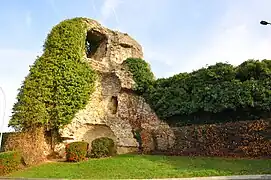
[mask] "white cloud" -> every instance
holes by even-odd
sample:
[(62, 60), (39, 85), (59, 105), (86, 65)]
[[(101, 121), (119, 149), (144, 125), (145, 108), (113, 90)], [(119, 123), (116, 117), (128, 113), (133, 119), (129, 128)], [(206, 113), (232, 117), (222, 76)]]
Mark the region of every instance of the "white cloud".
[[(244, 9), (240, 6), (232, 6), (227, 12), (220, 20), (215, 28), (210, 32), (210, 36), (209, 40), (194, 57), (191, 57), (191, 63), (187, 63), (187, 70), (192, 70), (192, 68), (196, 69), (206, 65), (207, 64), (214, 64), (217, 62), (228, 62), (232, 64), (237, 65), (248, 59), (271, 59), (271, 53), (270, 49), (271, 45), (271, 27), (266, 27), (260, 26), (259, 21), (260, 15), (261, 13), (257, 11), (253, 13), (250, 13), (254, 10), (244, 6), (243, 5)], [(262, 28), (270, 28), (269, 32), (265, 29)], [(254, 9), (258, 9), (255, 6)], [(260, 6), (260, 3), (257, 5)]]
[[(7, 126), (9, 120), (11, 115), (11, 110), (13, 106), (14, 103), (16, 102), (17, 90), (21, 85), (22, 82), (29, 71), (29, 65), (33, 64), (35, 60), (37, 55), (40, 55), (36, 52), (29, 51), (25, 50), (9, 49), (0, 49), (0, 60), (1, 64), (0, 69), (0, 85), (4, 91), (6, 98), (6, 111), (4, 121), (4, 127), (3, 131), (10, 131), (10, 130)], [(3, 116), (3, 109), (4, 101), (3, 96), (0, 92), (0, 118), (4, 117)], [(3, 120), (1, 118), (0, 120), (0, 127), (1, 129), (1, 124)]]
[(25, 20), (27, 27), (30, 27), (32, 23), (32, 17), (30, 12), (29, 11), (26, 15)]
[(58, 18), (62, 16), (61, 15), (59, 11), (59, 10), (56, 5), (56, 1), (54, 0), (46, 0), (47, 2), (51, 7), (55, 14), (56, 16), (57, 14)]
[(171, 76), (177, 73), (184, 72), (190, 72), (205, 66), (214, 64), (218, 62), (229, 62), (230, 64), (237, 65), (248, 59), (271, 59), (271, 53), (270, 49), (271, 45), (271, 26), (261, 26), (259, 23), (262, 18), (271, 20), (271, 16), (265, 13), (270, 11), (266, 8), (271, 6), (271, 1), (262, 1), (262, 3), (255, 3), (255, 1), (250, 1), (246, 4), (235, 2), (230, 3), (225, 14), (219, 18), (213, 26), (209, 28), (209, 32), (207, 41), (194, 49), (198, 49), (192, 54), (187, 54), (185, 55), (175, 47), (181, 47), (174, 43), (170, 46), (162, 48), (158, 46), (145, 49), (145, 55), (153, 64), (161, 62), (166, 65), (164, 69), (157, 71), (158, 77), (164, 77)]
[(94, 15), (95, 14), (96, 16), (97, 10), (94, 0), (91, 0), (92, 7)]
[(117, 7), (124, 1), (118, 0), (104, 0), (104, 1), (101, 7), (101, 12), (99, 20), (102, 24), (103, 23), (107, 20), (112, 16), (114, 16), (115, 20), (118, 25), (119, 22), (118, 17), (116, 11)]

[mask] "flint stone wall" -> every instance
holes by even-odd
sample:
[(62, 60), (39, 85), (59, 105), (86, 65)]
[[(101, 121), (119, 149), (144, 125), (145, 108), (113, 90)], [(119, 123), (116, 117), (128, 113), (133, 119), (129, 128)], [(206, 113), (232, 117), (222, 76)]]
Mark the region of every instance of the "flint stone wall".
[(89, 55), (85, 55), (85, 59), (92, 67), (97, 72), (98, 76), (95, 87), (95, 91), (91, 96), (89, 101), (85, 108), (77, 113), (71, 123), (60, 131), (61, 138), (65, 139), (63, 143), (57, 145), (55, 150), (61, 153), (63, 156), (65, 144), (75, 141), (86, 141), (90, 143), (96, 138), (105, 136), (113, 139), (117, 146), (118, 153), (126, 153), (138, 150), (138, 143), (134, 137), (133, 130), (137, 128), (142, 128), (149, 139), (145, 141), (143, 140), (143, 145), (146, 151), (151, 151), (157, 149), (164, 150), (171, 147), (174, 143), (174, 133), (166, 123), (161, 122), (142, 97), (136, 95), (132, 90), (135, 83), (131, 74), (123, 64), (123, 61), (129, 58), (143, 58), (142, 47), (133, 39), (127, 34), (105, 28), (95, 21), (87, 21), (89, 29), (86, 33), (90, 42), (94, 39), (100, 39), (99, 45), (97, 49)]

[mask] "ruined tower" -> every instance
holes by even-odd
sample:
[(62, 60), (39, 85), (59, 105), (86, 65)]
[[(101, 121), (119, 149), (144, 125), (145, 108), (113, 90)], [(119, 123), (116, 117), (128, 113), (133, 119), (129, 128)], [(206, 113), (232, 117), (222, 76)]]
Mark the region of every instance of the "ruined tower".
[(142, 97), (136, 95), (133, 91), (134, 80), (132, 75), (122, 63), (128, 58), (143, 58), (142, 47), (132, 38), (128, 34), (110, 30), (104, 27), (96, 21), (88, 19), (86, 21), (88, 28), (86, 34), (87, 38), (87, 49), (84, 57), (91, 67), (97, 72), (98, 76), (95, 86), (95, 90), (92, 94), (85, 108), (79, 111), (75, 116), (70, 124), (59, 132), (64, 142), (56, 146), (56, 151), (63, 152), (65, 143), (76, 141), (86, 141), (90, 143), (95, 139), (101, 137), (108, 137), (113, 139), (117, 146), (118, 153), (125, 153), (137, 150), (138, 145), (132, 131), (140, 126), (145, 134), (145, 146), (151, 150), (157, 148), (162, 150), (172, 146), (174, 142), (173, 133), (166, 123), (161, 122)]

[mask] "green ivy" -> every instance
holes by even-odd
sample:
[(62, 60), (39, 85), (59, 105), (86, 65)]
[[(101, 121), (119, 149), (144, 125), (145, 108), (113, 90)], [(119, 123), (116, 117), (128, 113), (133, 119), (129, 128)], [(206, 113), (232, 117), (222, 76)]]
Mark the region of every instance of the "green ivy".
[(54, 27), (48, 35), (44, 45), (43, 55), (37, 58), (34, 64), (31, 68), (21, 87), (17, 96), (17, 101), (14, 105), (13, 112), (9, 125), (17, 130), (21, 130), (26, 129), (32, 126), (45, 126), (49, 130), (62, 128), (65, 125), (70, 123), (76, 112), (84, 107), (89, 99), (90, 95), (94, 90), (94, 83), (96, 78), (96, 74), (91, 68), (89, 64), (84, 60), (87, 25), (84, 18), (75, 18), (71, 19), (65, 20)]
[(151, 71), (150, 66), (147, 62), (139, 58), (127, 58), (123, 63), (133, 75), (133, 78), (136, 84), (135, 85), (134, 90), (140, 94), (142, 94), (146, 92), (152, 85), (154, 81), (154, 75)]
[(261, 118), (266, 117), (271, 117), (271, 60), (258, 61), (254, 60), (248, 60), (236, 67), (226, 63), (220, 63), (188, 73), (181, 73), (168, 78), (161, 78), (153, 81), (150, 70), (144, 60), (136, 59), (129, 59), (125, 61), (129, 65), (129, 69), (133, 76), (136, 83), (136, 89), (143, 93), (144, 97), (159, 117), (167, 122), (181, 125), (215, 123), (231, 121), (246, 120)]

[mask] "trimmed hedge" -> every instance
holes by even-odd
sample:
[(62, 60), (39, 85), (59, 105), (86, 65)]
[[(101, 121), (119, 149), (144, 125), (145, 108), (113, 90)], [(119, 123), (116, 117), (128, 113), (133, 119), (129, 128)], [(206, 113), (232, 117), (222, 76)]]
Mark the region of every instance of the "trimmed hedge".
[(78, 162), (86, 159), (87, 154), (89, 147), (89, 143), (85, 142), (73, 142), (71, 143), (66, 145), (66, 157), (67, 161), (72, 162)]
[(114, 141), (110, 138), (104, 137), (100, 137), (102, 138), (98, 138), (92, 141), (91, 150), (91, 157), (93, 158), (97, 158), (113, 156), (116, 154), (116, 147)]
[(6, 151), (8, 152), (4, 152), (0, 153), (0, 176), (3, 175), (10, 173), (19, 169), (19, 167), (21, 164), (21, 156), (19, 152), (15, 151)]

